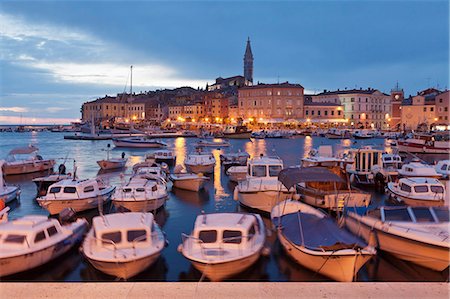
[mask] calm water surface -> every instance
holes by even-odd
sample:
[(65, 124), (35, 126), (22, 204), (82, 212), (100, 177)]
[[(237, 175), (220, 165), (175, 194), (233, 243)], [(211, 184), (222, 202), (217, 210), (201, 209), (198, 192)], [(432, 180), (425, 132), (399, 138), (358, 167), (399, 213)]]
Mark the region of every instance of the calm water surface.
[[(155, 265), (129, 281), (197, 281), (202, 277), (177, 250), (182, 233), (190, 233), (196, 216), (202, 211), (209, 212), (236, 212), (242, 209), (237, 202), (233, 200), (233, 192), (235, 184), (229, 181), (218, 163), (205, 190), (199, 193), (173, 189), (165, 207), (157, 212), (156, 220), (165, 232), (169, 241), (169, 246), (163, 250), (162, 255)], [(124, 183), (130, 177), (132, 165), (144, 160), (144, 155), (153, 151), (148, 149), (131, 149), (119, 148), (111, 150), (111, 156), (118, 157), (124, 151), (129, 159), (126, 170), (115, 172), (101, 173), (96, 161), (105, 158), (106, 154), (104, 150), (111, 141), (86, 141), (64, 140), (63, 133), (39, 132), (17, 133), (5, 133), (0, 133), (0, 158), (4, 158), (11, 149), (32, 144), (38, 147), (43, 158), (62, 158), (56, 162), (60, 163), (65, 159), (76, 159), (78, 178), (91, 178), (99, 175), (106, 182), (118, 186)], [(223, 150), (213, 149), (211, 151), (218, 162), (221, 154), (226, 152), (247, 151), (252, 157), (261, 154), (278, 156), (282, 158), (286, 166), (298, 165), (301, 158), (312, 149), (325, 144), (333, 145), (335, 151), (350, 147), (359, 147), (363, 145), (370, 145), (391, 151), (384, 139), (363, 140), (355, 142), (348, 140), (331, 140), (319, 137), (300, 137), (293, 139), (236, 140), (230, 140), (232, 146)], [(328, 281), (329, 279), (308, 270), (297, 264), (286, 255), (276, 237), (276, 233), (272, 230), (267, 239), (267, 244), (271, 249), (270, 256), (260, 258), (257, 263), (245, 272), (231, 280), (237, 281)], [(112, 281), (116, 279), (96, 270), (84, 259), (76, 248), (54, 261), (32, 271), (9, 277), (2, 280), (27, 281)], [(358, 281), (448, 281), (448, 272), (439, 273), (404, 262), (386, 254), (378, 253), (377, 257), (365, 265), (358, 274)], [(10, 218), (14, 219), (29, 214), (49, 214), (35, 202), (36, 188), (31, 179), (43, 174), (7, 177), (7, 183), (20, 185), (22, 192), (20, 202), (11, 202)], [(177, 164), (181, 164), (186, 154), (193, 151), (196, 138), (164, 139), (177, 155)], [(377, 193), (373, 190), (366, 190), (373, 194), (371, 206), (375, 207), (384, 202), (386, 195)], [(78, 215), (90, 220), (97, 215), (97, 210)], [(65, 164), (69, 172), (73, 171), (71, 162)], [(271, 228), (270, 220), (265, 218), (266, 227)], [(111, 207), (107, 207), (105, 212), (114, 212)]]

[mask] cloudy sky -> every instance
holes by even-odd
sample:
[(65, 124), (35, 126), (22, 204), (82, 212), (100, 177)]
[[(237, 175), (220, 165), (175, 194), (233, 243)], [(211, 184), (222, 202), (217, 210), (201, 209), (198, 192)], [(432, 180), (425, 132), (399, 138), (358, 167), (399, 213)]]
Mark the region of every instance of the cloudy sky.
[(448, 89), (449, 79), (449, 1), (362, 1), (229, 1), (225, 2), (209, 1), (156, 2), (152, 1), (101, 1), (97, 2), (79, 1), (0, 1), (0, 124), (27, 123), (66, 123), (80, 118), (80, 107), (83, 102), (108, 94), (113, 95), (123, 91), (129, 84), (129, 67), (133, 64), (133, 90), (140, 91), (182, 86), (202, 87), (220, 77), (242, 74), (242, 62), (246, 39), (250, 36), (254, 57), (254, 80), (266, 83), (285, 81), (301, 83), (309, 93), (326, 89), (370, 87), (387, 92), (398, 82), (408, 95), (431, 86)]

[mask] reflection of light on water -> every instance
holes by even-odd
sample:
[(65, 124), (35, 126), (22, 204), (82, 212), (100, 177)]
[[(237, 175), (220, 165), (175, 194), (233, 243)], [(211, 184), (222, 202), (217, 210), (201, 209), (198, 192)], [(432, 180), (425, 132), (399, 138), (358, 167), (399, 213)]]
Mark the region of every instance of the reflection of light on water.
[(130, 165), (134, 165), (141, 162), (143, 159), (143, 157), (139, 156), (130, 156), (128, 159), (129, 166)]
[(224, 152), (221, 150), (213, 150), (212, 153), (216, 161), (216, 163), (214, 169), (214, 191), (215, 189), (214, 198), (217, 201), (223, 200), (221, 199), (227, 197), (230, 195), (223, 191), (225, 190), (223, 189), (221, 182), (221, 173), (220, 154)]
[(175, 146), (176, 164), (182, 164), (184, 161), (186, 154), (186, 139), (182, 137), (177, 137), (174, 144)]
[(352, 143), (352, 140), (350, 139), (345, 139), (341, 140), (341, 145), (344, 147), (351, 147)]
[(310, 136), (306, 136), (304, 140), (304, 152), (303, 156), (306, 157), (307, 157), (309, 153), (312, 149), (313, 143), (313, 138)]
[(249, 154), (251, 158), (259, 156), (262, 154), (267, 155), (266, 150), (266, 140), (264, 139), (255, 139), (257, 140), (250, 141), (245, 144), (245, 151)]

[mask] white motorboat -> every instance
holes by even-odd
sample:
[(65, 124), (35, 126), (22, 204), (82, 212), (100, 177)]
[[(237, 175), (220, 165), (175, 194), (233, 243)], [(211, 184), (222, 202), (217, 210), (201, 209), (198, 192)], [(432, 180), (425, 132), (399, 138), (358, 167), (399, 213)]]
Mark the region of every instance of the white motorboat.
[(147, 158), (150, 159), (154, 159), (155, 162), (162, 163), (162, 162), (168, 164), (168, 165), (172, 165), (174, 164), (176, 160), (176, 156), (174, 152), (170, 150), (158, 150), (151, 154), (147, 155)]
[(209, 178), (200, 173), (199, 174), (189, 173), (182, 173), (182, 167), (183, 166), (179, 165), (174, 168), (174, 173), (169, 176), (170, 179), (173, 183), (173, 187), (180, 189), (199, 192), (198, 191), (204, 188), (206, 184), (209, 180)]
[(261, 216), (253, 214), (235, 213), (215, 213), (213, 214), (205, 214), (197, 216), (192, 233), (189, 235), (182, 234), (182, 244), (177, 248), (193, 265), (197, 269), (212, 281), (220, 281), (233, 276), (243, 271), (248, 268), (258, 260), (264, 248), (265, 236), (265, 227), (263, 222)]
[(413, 178), (401, 178), (397, 183), (391, 182), (387, 184), (387, 190), (391, 198), (399, 202), (412, 206), (441, 206), (445, 204), (446, 194), (445, 187), (438, 179), (430, 178), (415, 177)]
[(40, 206), (46, 209), (52, 215), (57, 214), (66, 208), (70, 208), (77, 212), (98, 208), (101, 205), (109, 201), (116, 187), (114, 186), (108, 186), (98, 179), (86, 179), (82, 180), (72, 179), (62, 180), (50, 186), (46, 195), (36, 199)]
[(415, 159), (411, 162), (403, 165), (401, 169), (397, 171), (400, 177), (410, 177), (408, 178), (417, 177), (438, 178), (442, 178), (442, 174), (436, 172), (436, 170), (433, 166), (422, 163), (417, 159)]
[(123, 279), (127, 279), (136, 275), (152, 265), (158, 258), (165, 245), (165, 238), (163, 233), (155, 221), (152, 213), (144, 213), (131, 212), (127, 213), (118, 213), (98, 216), (93, 218), (92, 227), (83, 242), (82, 251), (87, 260), (98, 270), (107, 274), (113, 276)]
[(233, 125), (227, 125), (224, 130), (223, 133), (224, 138), (244, 139), (249, 139), (251, 136), (252, 131), (247, 128), (246, 126), (238, 125), (237, 126)]
[(73, 176), (71, 173), (66, 173), (66, 167), (64, 163), (60, 164), (58, 168), (58, 173), (56, 174), (51, 174), (47, 176), (35, 178), (32, 181), (36, 184), (37, 188), (37, 195), (39, 196), (43, 196), (47, 194), (48, 188), (49, 186), (62, 180), (71, 179), (72, 179), (76, 176), (75, 171), (76, 173), (76, 169), (75, 160), (73, 166), (74, 172)]
[(442, 178), (447, 179), (450, 177), (450, 160), (441, 160), (435, 165), (435, 169), (437, 173), (442, 175)]
[(197, 147), (212, 147), (216, 148), (223, 147), (229, 147), (230, 145), (231, 144), (227, 141), (216, 141), (200, 140), (194, 144)]
[(184, 164), (188, 172), (197, 173), (213, 173), (216, 161), (213, 155), (210, 153), (196, 152), (198, 153), (188, 154), (186, 157)]
[(354, 234), (363, 238), (368, 242), (373, 242), (378, 248), (391, 254), (400, 259), (408, 261), (436, 271), (442, 271), (449, 267), (450, 262), (449, 221), (449, 207), (410, 207), (403, 206), (399, 207), (382, 207), (378, 210), (371, 211), (366, 215), (360, 215), (349, 210), (344, 218), (346, 227)]
[(134, 165), (133, 168), (133, 176), (138, 177), (149, 179), (162, 179), (165, 183), (167, 180), (168, 166), (164, 163), (160, 164), (147, 160), (147, 162), (139, 163)]
[(7, 185), (4, 180), (2, 166), (3, 166), (5, 162), (4, 160), (0, 160), (0, 199), (4, 204), (8, 203), (12, 201), (20, 196), (20, 188), (17, 186)]
[(288, 191), (278, 180), (278, 174), (283, 168), (283, 161), (278, 157), (259, 156), (254, 158), (249, 161), (247, 170), (248, 177), (244, 180), (239, 182), (234, 191), (234, 199), (239, 200), (240, 204), (246, 207), (269, 213), (275, 204), (283, 200), (287, 199), (290, 195)]
[(356, 139), (367, 139), (374, 138), (376, 135), (377, 134), (373, 131), (367, 130), (355, 130), (352, 136)]
[(36, 146), (29, 146), (28, 147), (16, 148), (10, 151), (7, 158), (6, 157), (6, 162), (3, 166), (3, 175), (13, 175), (24, 174), (43, 171), (51, 170), (55, 164), (55, 160), (51, 159), (45, 161), (41, 156), (37, 154), (39, 150)]
[(349, 131), (350, 130), (339, 129), (335, 128), (331, 128), (325, 133), (325, 137), (329, 138), (330, 139), (348, 139), (352, 137), (352, 136)]
[(112, 201), (116, 209), (134, 212), (144, 212), (155, 211), (164, 205), (168, 197), (167, 187), (165, 180), (157, 179), (149, 179), (138, 176), (133, 176), (127, 184), (118, 188), (112, 197)]
[(151, 139), (143, 137), (131, 137), (129, 138), (113, 138), (112, 140), (115, 146), (118, 147), (140, 148), (157, 148), (166, 147), (167, 145), (165, 142), (154, 139)]
[(12, 221), (7, 221), (0, 223), (0, 277), (17, 273), (32, 269), (51, 261), (65, 253), (81, 240), (88, 227), (88, 222), (84, 219), (78, 219), (74, 222), (62, 226), (57, 219), (39, 215), (28, 215)]
[(293, 258), (296, 262), (313, 271), (338, 281), (349, 282), (353, 281), (360, 268), (372, 257), (376, 254), (376, 250), (360, 239), (339, 227), (334, 220), (324, 213), (308, 205), (298, 201), (286, 200), (276, 205), (271, 212), (272, 223), (277, 229), (278, 238), (288, 255)]
[(317, 166), (328, 167), (341, 167), (345, 169), (347, 164), (354, 163), (354, 160), (348, 156), (340, 157), (333, 155), (333, 150), (331, 145), (320, 145), (317, 149), (313, 149), (309, 152), (307, 156), (301, 159), (301, 166), (306, 168), (307, 167), (313, 167)]
[(385, 182), (394, 182), (398, 180), (399, 171), (403, 164), (402, 159), (399, 154), (389, 153), (383, 153), (381, 159), (381, 165), (376, 164), (372, 166), (372, 172), (375, 178), (381, 174), (383, 177)]
[(247, 166), (232, 166), (226, 170), (226, 174), (229, 176), (229, 180), (236, 183), (242, 181), (246, 180), (247, 176)]

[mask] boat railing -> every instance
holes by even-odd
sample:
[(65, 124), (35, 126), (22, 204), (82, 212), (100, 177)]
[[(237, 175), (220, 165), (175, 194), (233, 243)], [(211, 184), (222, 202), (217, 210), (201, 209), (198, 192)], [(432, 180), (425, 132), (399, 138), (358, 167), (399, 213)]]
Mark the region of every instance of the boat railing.
[[(138, 242), (147, 241), (148, 237), (147, 234), (143, 234), (143, 235), (137, 237), (132, 241), (133, 255), (136, 256), (136, 245)], [(150, 237), (150, 238), (153, 242), (154, 236), (155, 233), (156, 235), (156, 232), (153, 232)]]
[[(112, 245), (113, 247), (114, 258), (117, 258), (117, 246), (114, 241), (107, 239), (99, 238), (91, 236), (92, 237), (88, 237), (89, 239), (89, 249), (91, 254), (92, 254), (92, 250), (93, 244), (91, 243), (99, 241), (103, 243), (101, 244), (107, 243), (108, 245)], [(105, 246), (103, 248), (108, 249), (106, 250), (111, 250), (111, 249)]]

